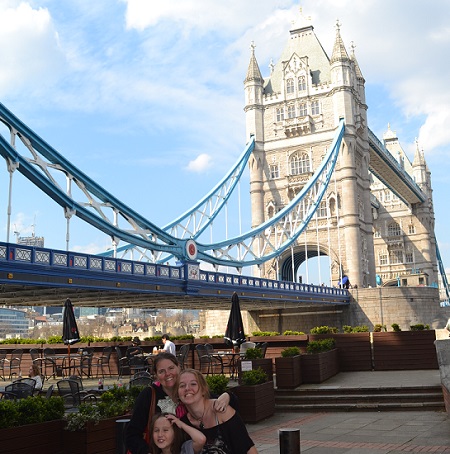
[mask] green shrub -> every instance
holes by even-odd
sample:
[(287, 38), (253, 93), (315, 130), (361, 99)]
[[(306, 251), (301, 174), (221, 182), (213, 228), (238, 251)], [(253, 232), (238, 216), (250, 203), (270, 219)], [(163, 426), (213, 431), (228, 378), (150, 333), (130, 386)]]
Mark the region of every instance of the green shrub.
[(338, 329), (336, 327), (322, 326), (318, 326), (320, 327), (315, 327), (310, 330), (310, 333), (313, 334), (329, 334), (338, 333)]
[(48, 399), (37, 396), (35, 397), (30, 397), (16, 401), (12, 400), (0, 400), (0, 429), (50, 421), (54, 420), (63, 419), (64, 413), (64, 402), (61, 397), (55, 396)]
[(96, 403), (87, 402), (80, 405), (78, 413), (70, 413), (66, 416), (67, 424), (66, 429), (72, 431), (80, 430), (84, 428), (87, 422), (98, 423), (101, 419), (105, 419), (123, 415), (130, 411), (134, 406), (135, 401), (138, 395), (145, 386), (139, 386), (128, 388), (115, 386), (104, 393)]
[(348, 325), (344, 325), (343, 328), (343, 332), (347, 334), (352, 332), (352, 327)]
[(386, 325), (376, 324), (375, 323), (373, 331), (375, 332), (379, 332), (383, 331), (386, 332), (387, 330)]
[(392, 324), (391, 326), (394, 332), (400, 332), (401, 330), (400, 326), (396, 323)]
[(245, 355), (245, 359), (249, 360), (250, 359), (259, 359), (263, 358), (263, 353), (261, 349), (259, 348), (248, 348), (245, 352), (244, 357)]
[(273, 332), (269, 331), (265, 332), (261, 331), (254, 331), (256, 332), (252, 332), (252, 335), (256, 337), (264, 337), (277, 336), (281, 334), (279, 332), (271, 331)]
[(307, 353), (312, 354), (326, 352), (331, 350), (335, 348), (335, 340), (332, 338), (329, 338), (325, 339), (317, 340), (313, 341), (309, 341), (306, 348)]
[(281, 351), (281, 356), (284, 357), (292, 357), (300, 355), (300, 350), (298, 347), (294, 346), (290, 347), (288, 347)]
[(295, 331), (287, 330), (282, 334), (287, 336), (292, 335), (303, 335), (306, 333), (299, 331)]
[(266, 382), (267, 380), (267, 374), (260, 368), (242, 372), (241, 377), (241, 381), (243, 385), (251, 386), (261, 384)]
[(219, 375), (209, 375), (205, 377), (211, 394), (218, 395), (220, 395), (225, 392), (228, 387), (229, 379), (229, 378), (222, 374), (217, 374)]
[(411, 325), (409, 330), (414, 331), (429, 330), (430, 328), (428, 324), (427, 325), (421, 324), (417, 324), (415, 325)]

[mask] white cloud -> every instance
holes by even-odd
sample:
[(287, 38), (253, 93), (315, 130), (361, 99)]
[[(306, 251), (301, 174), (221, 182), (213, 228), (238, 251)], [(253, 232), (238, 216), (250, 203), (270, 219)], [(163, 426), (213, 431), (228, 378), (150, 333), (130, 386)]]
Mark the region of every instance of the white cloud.
[(211, 167), (211, 156), (207, 154), (200, 154), (197, 158), (192, 161), (190, 161), (187, 167), (187, 170), (190, 171), (199, 173), (204, 171), (210, 167)]
[(0, 41), (2, 45), (0, 52), (2, 67), (0, 74), (0, 95), (19, 90), (36, 91), (41, 92), (53, 83), (57, 76), (58, 69), (62, 68), (63, 57), (58, 45), (58, 37), (53, 26), (48, 9), (43, 8), (33, 9), (28, 2), (19, 3), (10, 1), (0, 3)]

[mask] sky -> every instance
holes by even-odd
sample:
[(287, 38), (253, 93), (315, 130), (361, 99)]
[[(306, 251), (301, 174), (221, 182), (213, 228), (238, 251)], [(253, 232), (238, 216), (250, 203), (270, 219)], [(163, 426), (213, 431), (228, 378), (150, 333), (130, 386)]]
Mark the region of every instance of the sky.
[[(94, 0), (0, 0), (0, 101), (17, 116), (71, 162), (125, 203), (159, 226), (163, 226), (193, 205), (222, 178), (244, 149), (246, 140), (243, 84), (250, 56), (250, 44), (254, 42), (256, 55), (263, 77), (269, 76), (269, 63), (278, 61), (288, 37), (292, 22), (301, 14), (310, 18), (316, 34), (328, 55), (332, 53), (337, 18), (348, 53), (354, 43), (356, 57), (365, 79), (369, 126), (380, 139), (390, 123), (409, 157), (413, 159), (416, 139), (424, 152), (432, 177), (437, 239), (446, 270), (450, 270), (450, 240), (446, 233), (450, 215), (446, 207), (450, 165), (450, 85), (447, 78), (450, 73), (450, 2), (443, 0), (418, 1), (414, 0), (306, 0), (302, 1), (274, 0)], [(19, 175), (14, 175), (11, 230), (22, 236), (45, 236), (45, 247), (65, 249), (66, 223), (62, 210)], [(70, 234), (70, 249), (92, 253), (104, 251), (110, 244), (108, 237), (73, 219)], [(6, 218), (9, 177), (5, 166), (0, 173), (0, 236), (0, 241), (6, 241)], [(243, 185), (241, 194), (248, 195), (248, 186)], [(244, 217), (250, 223), (248, 211)]]

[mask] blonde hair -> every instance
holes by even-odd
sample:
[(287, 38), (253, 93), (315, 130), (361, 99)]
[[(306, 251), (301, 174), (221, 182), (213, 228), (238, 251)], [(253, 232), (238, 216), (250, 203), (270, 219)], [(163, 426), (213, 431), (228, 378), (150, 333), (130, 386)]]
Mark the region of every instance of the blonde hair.
[(210, 393), (208, 385), (204, 376), (201, 372), (195, 369), (192, 369), (188, 368), (181, 371), (178, 377), (176, 389), (177, 393), (177, 397), (179, 398), (178, 393), (178, 391), (180, 380), (183, 375), (188, 373), (194, 375), (198, 383), (199, 387), (200, 390), (205, 400), (210, 398)]

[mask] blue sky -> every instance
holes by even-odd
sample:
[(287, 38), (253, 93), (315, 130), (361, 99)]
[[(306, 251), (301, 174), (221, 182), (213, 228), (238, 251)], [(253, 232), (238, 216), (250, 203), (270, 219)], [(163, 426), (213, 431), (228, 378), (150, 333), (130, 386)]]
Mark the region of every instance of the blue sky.
[[(164, 2), (153, 0), (32, 0), (28, 1), (0, 0), (0, 61), (0, 101), (68, 159), (120, 199), (161, 227), (186, 210), (220, 180), (246, 146), (243, 83), (249, 59), (251, 41), (256, 44), (256, 54), (263, 76), (268, 76), (270, 60), (277, 61), (288, 38), (292, 21), (298, 18), (300, 4), (294, 1), (248, 0), (168, 0)], [(446, 207), (449, 176), (450, 112), (449, 56), (450, 46), (450, 3), (446, 0), (431, 0), (425, 3), (413, 0), (367, 0), (359, 2), (343, 0), (306, 0), (301, 2), (304, 16), (310, 16), (317, 35), (328, 55), (332, 52), (336, 19), (341, 22), (341, 34), (349, 52), (352, 40), (356, 46), (355, 53), (366, 81), (369, 127), (381, 138), (389, 122), (412, 160), (416, 137), (423, 149), (432, 175), (436, 221), (436, 233), (446, 269), (450, 269), (450, 245), (446, 229), (450, 216)], [(14, 177), (12, 229), (27, 237), (34, 227), (36, 235), (44, 235), (47, 247), (64, 249), (66, 221), (61, 210), (18, 175)], [(111, 244), (104, 235), (74, 219), (71, 230), (70, 248), (93, 253), (105, 250)], [(6, 226), (6, 195), (0, 200), (0, 226)], [(0, 183), (0, 191), (7, 195), (8, 174), (4, 169)], [(0, 229), (0, 240), (6, 240), (6, 227)], [(242, 195), (248, 195), (248, 186), (242, 185)]]

